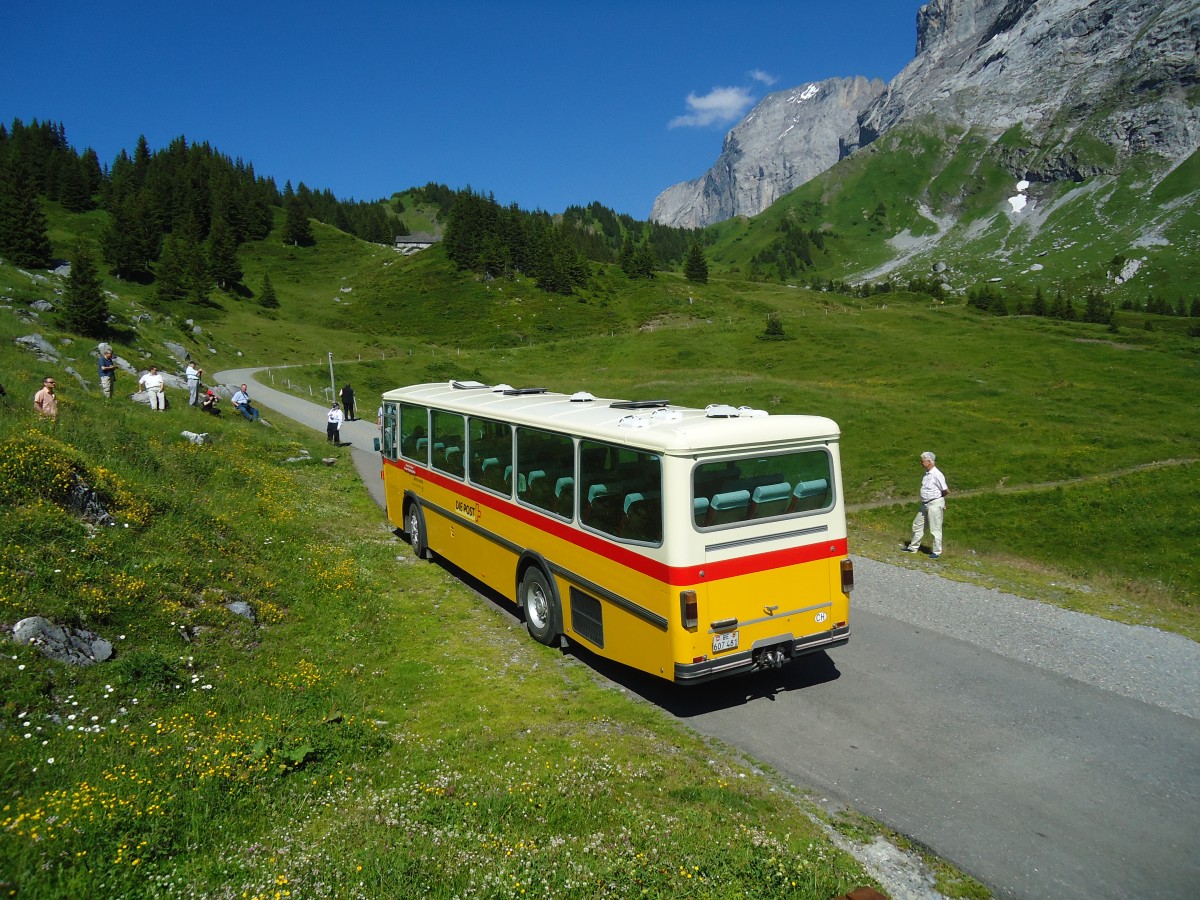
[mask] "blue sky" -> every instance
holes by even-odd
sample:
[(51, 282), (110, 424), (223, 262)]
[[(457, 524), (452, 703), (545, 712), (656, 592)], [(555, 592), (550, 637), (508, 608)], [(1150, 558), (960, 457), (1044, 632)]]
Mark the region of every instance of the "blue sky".
[(889, 80), (914, 56), (917, 0), (740, 0), (591, 0), (356, 2), (177, 0), (62, 2), (11, 2), (3, 15), (4, 50), (0, 55), (0, 121), (61, 121), (74, 148), (93, 147), (107, 166), (122, 148), (131, 151), (141, 133), (155, 150), (181, 135), (252, 163), (259, 174), (366, 201), (431, 181), (493, 193), (499, 202), (554, 212), (595, 201), (643, 220), (663, 188), (701, 176), (717, 159), (725, 133), (765, 94), (825, 78), (861, 75)]

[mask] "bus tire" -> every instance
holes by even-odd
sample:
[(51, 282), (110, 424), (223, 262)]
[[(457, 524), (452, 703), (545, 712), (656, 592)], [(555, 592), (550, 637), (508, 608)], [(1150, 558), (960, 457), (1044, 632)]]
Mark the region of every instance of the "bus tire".
[(430, 559), (430, 554), (426, 538), (425, 521), (419, 504), (415, 502), (409, 503), (406, 519), (406, 528), (410, 543), (415, 556), (419, 559)]
[(535, 565), (526, 570), (520, 585), (520, 599), (529, 633), (537, 642), (551, 646), (561, 632), (560, 621), (561, 616), (556, 595), (545, 573)]

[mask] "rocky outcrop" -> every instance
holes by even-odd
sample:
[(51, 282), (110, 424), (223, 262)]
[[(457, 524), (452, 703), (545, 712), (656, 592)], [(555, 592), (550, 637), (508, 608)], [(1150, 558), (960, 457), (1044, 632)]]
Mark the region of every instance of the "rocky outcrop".
[(113, 648), (111, 643), (93, 632), (84, 629), (59, 626), (41, 616), (32, 616), (17, 622), (13, 628), (12, 639), (19, 644), (31, 644), (49, 658), (77, 666), (88, 666), (105, 661), (111, 657)]
[(654, 221), (684, 227), (700, 227), (738, 215), (756, 215), (785, 194), (829, 168), (840, 158), (842, 137), (857, 124), (859, 115), (885, 89), (882, 81), (859, 77), (816, 82), (766, 96), (726, 137), (721, 154), (714, 166), (701, 178), (670, 187), (656, 198), (650, 218)]
[(1071, 145), (1081, 131), (1115, 151), (1112, 166), (1133, 153), (1152, 152), (1178, 160), (1200, 147), (1200, 111), (1187, 95), (1200, 81), (1200, 7), (1192, 0), (933, 0), (918, 12), (918, 54), (861, 117), (857, 135), (849, 135), (847, 149), (867, 144), (900, 123), (926, 117), (987, 130), (996, 136), (1018, 125), (1024, 130), (1024, 140), (1040, 148), (1036, 170), (1014, 173), (1042, 180), (1095, 174), (1095, 161), (1076, 168)]
[[(1194, 0), (930, 0), (917, 14), (917, 56), (882, 90), (865, 88), (863, 79), (818, 83), (816, 87), (856, 84), (855, 97), (867, 100), (859, 116), (832, 139), (836, 116), (813, 106), (788, 121), (784, 99), (804, 94), (812, 85), (770, 95), (728, 134), (721, 156), (705, 177), (666, 189), (654, 203), (651, 219), (664, 224), (698, 227), (738, 215), (752, 215), (849, 154), (905, 122), (933, 121), (959, 129), (975, 128), (995, 138), (1015, 132), (998, 151), (1015, 177), (1036, 181), (1079, 180), (1119, 169), (1130, 156), (1149, 152), (1180, 161), (1200, 148), (1200, 109), (1195, 98), (1200, 82), (1200, 5)], [(855, 105), (848, 94), (836, 103), (845, 110)], [(828, 152), (836, 142), (838, 155)]]

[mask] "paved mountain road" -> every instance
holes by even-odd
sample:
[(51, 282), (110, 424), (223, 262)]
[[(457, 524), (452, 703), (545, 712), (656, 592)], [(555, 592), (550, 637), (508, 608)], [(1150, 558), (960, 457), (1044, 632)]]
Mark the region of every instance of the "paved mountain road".
[[(984, 882), (1001, 898), (1123, 898), (1200, 897), (1200, 645), (1178, 635), (1115, 623), (937, 576), (919, 559), (916, 568), (857, 558), (850, 644), (772, 672), (683, 689), (578, 653), (604, 676), (658, 705), (695, 729), (746, 751), (821, 798), (860, 810), (924, 844)], [(371, 398), (368, 421), (344, 427), (365, 482), (379, 501), (378, 457), (373, 451), (375, 401)], [(324, 431), (324, 407), (255, 384), (249, 393), (267, 407)], [(251, 382), (252, 369), (218, 373), (226, 383)]]

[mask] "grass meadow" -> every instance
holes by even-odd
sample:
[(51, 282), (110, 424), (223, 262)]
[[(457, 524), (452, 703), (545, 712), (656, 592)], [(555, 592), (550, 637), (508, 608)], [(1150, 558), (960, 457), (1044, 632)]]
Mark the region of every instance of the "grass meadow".
[[(98, 397), (89, 341), (62, 332), (28, 303), (57, 297), (56, 277), (1, 266), (0, 379), (9, 392), (0, 409), (0, 623), (36, 614), (95, 631), (115, 645), (113, 660), (81, 670), (49, 662), (31, 648), (0, 645), (0, 892), (16, 896), (223, 897), (831, 897), (871, 879), (813, 823), (814, 809), (771, 775), (604, 685), (587, 666), (530, 641), (519, 626), (439, 567), (417, 562), (371, 503), (347, 457), (331, 467), (290, 458), (327, 453), (321, 434), (282, 421), (272, 430), (227, 417), (215, 422), (180, 404), (164, 413)], [(450, 271), (438, 249), (407, 260), (314, 223), (318, 246), (302, 250), (269, 240), (243, 248), (245, 296), (216, 294), (207, 305), (160, 309), (149, 286), (107, 281), (118, 357), (178, 369), (163, 344), (180, 343), (211, 371), (248, 365), (295, 366), (272, 374), (304, 396), (329, 386), (328, 352), (366, 410), (373, 395), (403, 383), (460, 377), (699, 405), (718, 401), (838, 420), (854, 552), (980, 582), (1084, 611), (1197, 637), (1199, 573), (1187, 553), (1200, 539), (1200, 415), (1193, 397), (1200, 357), (1196, 340), (1122, 312), (1119, 332), (1028, 317), (992, 318), (904, 293), (864, 300), (718, 277), (696, 286), (668, 273), (636, 285), (605, 269), (579, 297), (547, 296), (520, 279), (485, 282)], [(945, 555), (937, 564), (895, 552), (910, 523), (923, 449), (935, 450), (952, 486)], [(66, 493), (77, 476), (99, 492), (119, 525), (96, 528), (67, 509)], [(47, 373), (58, 376), (63, 409), (56, 425), (35, 419), (29, 399)], [(100, 214), (72, 218), (48, 205), (55, 248), (100, 223)], [(981, 886), (944, 869), (938, 887), (951, 896), (985, 896)], [(43, 363), (12, 339), (38, 332), (62, 355)], [(269, 272), (282, 307), (263, 311), (253, 295)], [(762, 341), (767, 315), (778, 314), (788, 340)], [(179, 437), (183, 429), (212, 431), (216, 443), (197, 447)], [(256, 624), (227, 610), (236, 599), (255, 609)]]
[[(935, 451), (952, 487), (946, 525), (947, 549), (938, 571), (1122, 621), (1161, 627), (1200, 639), (1200, 571), (1190, 561), (1189, 548), (1200, 541), (1200, 412), (1191, 398), (1200, 367), (1196, 340), (1130, 328), (1113, 334), (1103, 327), (1026, 317), (995, 318), (905, 293), (853, 303), (800, 289), (749, 291), (722, 316), (716, 312), (730, 286), (686, 286), (694, 302), (679, 302), (650, 326), (508, 348), (477, 348), (411, 343), (380, 359), (347, 362), (339, 370), (361, 399), (399, 384), (462, 377), (630, 398), (664, 397), (690, 406), (718, 402), (829, 416), (841, 425), (843, 473), (855, 551), (909, 566), (915, 561), (895, 552), (908, 533), (921, 472), (917, 457), (925, 448)], [(318, 365), (287, 371), (299, 386), (327, 385), (329, 368)], [(790, 341), (762, 341), (766, 308), (779, 312)], [(663, 297), (673, 297), (678, 286), (662, 285)]]
[[(82, 669), (51, 662), (30, 647), (5, 643), (0, 658), (0, 894), (30, 898), (81, 896), (150, 897), (831, 897), (872, 880), (815, 825), (808, 803), (772, 776), (600, 682), (589, 667), (529, 640), (523, 628), (436, 566), (416, 560), (371, 503), (347, 457), (326, 468), (321, 435), (298, 426), (260, 427), (229, 416), (214, 422), (179, 402), (164, 413), (98, 395), (60, 376), (61, 413), (55, 425), (35, 418), (24, 401), (39, 381), (15, 349), (3, 348), (8, 396), (0, 415), (0, 619), (9, 625), (34, 613), (95, 631), (115, 645), (112, 660)], [(68, 509), (67, 496), (75, 477), (94, 487), (118, 524), (92, 525)], [(203, 427), (216, 442), (193, 446), (178, 433)], [(254, 624), (227, 609), (236, 599), (253, 607)]]

